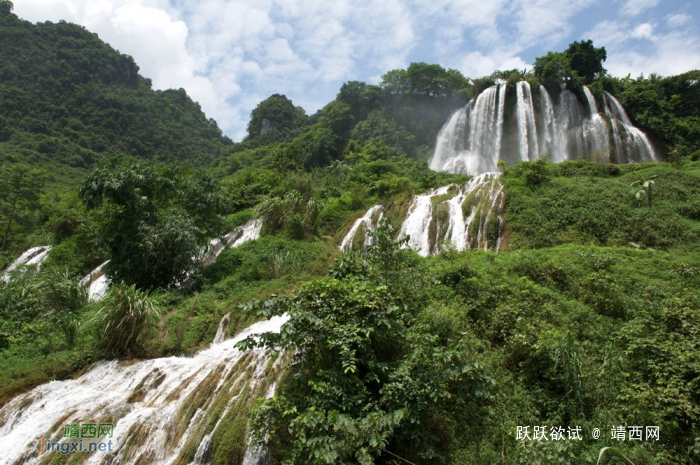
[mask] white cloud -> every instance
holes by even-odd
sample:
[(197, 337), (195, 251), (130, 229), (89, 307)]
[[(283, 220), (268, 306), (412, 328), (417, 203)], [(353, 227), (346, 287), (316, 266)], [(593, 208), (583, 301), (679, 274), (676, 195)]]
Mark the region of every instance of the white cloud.
[(659, 0), (626, 0), (624, 4), (621, 9), (621, 13), (625, 15), (629, 15), (634, 16), (638, 15), (647, 10), (656, 6), (659, 2)]
[[(693, 31), (685, 32), (674, 30), (666, 34), (653, 34), (654, 26), (649, 23), (643, 23), (633, 27), (627, 22), (603, 21), (586, 34), (597, 42), (606, 44), (607, 56), (605, 66), (610, 74), (617, 76), (623, 76), (630, 74), (634, 77), (644, 74), (648, 76), (653, 73), (664, 75), (670, 75), (679, 74), (692, 69), (700, 68), (700, 39)], [(645, 48), (634, 47), (634, 39), (643, 39), (649, 39)]]
[(622, 21), (618, 21), (606, 20), (599, 23), (591, 30), (585, 33), (584, 36), (589, 37), (595, 43), (606, 47), (608, 51), (615, 48), (616, 44), (620, 44), (628, 39), (630, 35), (628, 22)]
[(461, 63), (456, 67), (466, 76), (477, 78), (490, 75), (495, 70), (525, 69), (531, 67), (519, 57), (505, 52), (498, 51), (485, 55), (478, 51), (468, 53), (461, 58)]
[(677, 28), (682, 26), (686, 24), (691, 21), (691, 16), (687, 14), (670, 14), (666, 16), (667, 25), (672, 28)]
[(533, 45), (542, 43), (546, 46), (550, 46), (569, 36), (573, 29), (572, 19), (578, 13), (584, 9), (589, 7), (594, 0), (580, 0), (576, 2), (563, 2), (559, 0), (518, 0), (512, 4), (513, 13), (518, 18), (514, 21), (519, 34), (518, 40), (521, 48), (527, 48)]
[(635, 27), (630, 33), (630, 37), (638, 39), (646, 39), (653, 40), (654, 38), (653, 32), (654, 26), (650, 23), (642, 23)]

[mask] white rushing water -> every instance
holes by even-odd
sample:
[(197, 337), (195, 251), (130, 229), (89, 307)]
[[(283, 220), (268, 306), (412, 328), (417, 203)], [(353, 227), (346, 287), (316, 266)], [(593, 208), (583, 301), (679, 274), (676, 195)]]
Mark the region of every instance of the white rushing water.
[(53, 246), (38, 246), (29, 249), (26, 251), (11, 264), (5, 271), (0, 279), (7, 281), (11, 278), (11, 273), (22, 266), (31, 266), (33, 265), (39, 268), (42, 262), (47, 256), (52, 247)]
[(253, 219), (238, 227), (225, 235), (222, 240), (218, 238), (211, 241), (204, 259), (204, 265), (206, 266), (212, 263), (221, 252), (227, 247), (237, 247), (246, 242), (259, 238), (262, 227), (262, 219)]
[(623, 163), (656, 160), (656, 155), (646, 135), (632, 124), (620, 102), (606, 91), (603, 96), (603, 108), (600, 108), (589, 88), (583, 87), (584, 102), (580, 102), (576, 95), (564, 88), (554, 96), (543, 85), (533, 90), (526, 81), (519, 81), (510, 89), (503, 83), (488, 88), (451, 116), (438, 134), (435, 151), (429, 163), (430, 169), (476, 175), (496, 170), (498, 160), (505, 160), (511, 164), (521, 161), (533, 161), (547, 153), (551, 161), (559, 162), (585, 156), (593, 160)]
[(361, 217), (356, 220), (340, 245), (340, 249), (344, 251), (348, 251), (352, 249), (353, 241), (359, 229), (364, 235), (363, 246), (371, 245), (375, 242), (373, 237), (365, 233), (370, 232), (375, 232), (379, 222), (383, 217), (383, 205), (376, 205), (371, 208)]
[[(462, 186), (456, 185), (445, 186), (431, 190), (424, 194), (414, 196), (398, 234), (399, 238), (409, 237), (407, 246), (424, 256), (437, 253), (449, 247), (459, 250), (474, 249), (499, 250), (500, 242), (504, 229), (503, 211), (505, 199), (499, 173), (489, 172), (475, 177)], [(346, 251), (351, 250), (356, 242), (356, 235), (364, 233), (368, 230), (374, 231), (381, 216), (376, 211), (383, 211), (384, 207), (377, 205), (368, 210), (363, 217), (357, 220), (342, 241), (341, 248)], [(360, 229), (359, 224), (365, 224), (364, 229)], [(362, 242), (367, 245), (367, 235)]]
[(106, 293), (110, 283), (109, 280), (104, 272), (104, 267), (110, 262), (108, 260), (101, 264), (81, 280), (80, 285), (88, 287), (88, 297), (90, 301), (99, 301)]
[[(271, 396), (281, 371), (281, 363), (271, 364), (267, 353), (260, 349), (241, 352), (233, 346), (248, 336), (268, 332), (278, 332), (287, 319), (285, 315), (256, 323), (233, 338), (214, 343), (208, 348), (191, 357), (171, 357), (137, 361), (104, 361), (97, 363), (87, 372), (76, 379), (50, 382), (12, 399), (0, 409), (0, 464), (31, 464), (46, 460), (46, 452), (35, 452), (42, 439), (64, 442), (71, 442), (64, 435), (64, 425), (92, 423), (114, 423), (113, 436), (83, 441), (83, 447), (87, 449), (89, 441), (104, 443), (108, 450), (86, 453), (85, 463), (150, 463), (167, 464), (184, 461), (191, 463), (210, 463), (213, 452), (213, 439), (223, 421), (230, 421), (232, 415), (244, 415), (247, 421), (250, 406), (256, 398)], [(252, 465), (264, 455), (258, 450), (245, 451), (246, 463)], [(246, 447), (240, 444), (241, 456)]]

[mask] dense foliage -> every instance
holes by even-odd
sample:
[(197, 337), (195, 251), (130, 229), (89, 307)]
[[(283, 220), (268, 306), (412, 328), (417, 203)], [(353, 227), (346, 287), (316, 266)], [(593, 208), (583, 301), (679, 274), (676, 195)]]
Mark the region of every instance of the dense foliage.
[(378, 245), (370, 247), (364, 257), (348, 255), (331, 270), (329, 278), (304, 285), (290, 295), (276, 298), (250, 306), (259, 316), (290, 315), (290, 319), (281, 334), (268, 333), (259, 339), (248, 338), (242, 345), (251, 346), (261, 345), (294, 353), (289, 377), (276, 396), (261, 407), (255, 418), (258, 442), (266, 442), (277, 457), (290, 459), (295, 463), (373, 463), (383, 452), (388, 458), (400, 454), (413, 460), (434, 460), (440, 457), (447, 438), (441, 437), (443, 422), (450, 423), (469, 411), (469, 401), (488, 397), (487, 387), (491, 380), (482, 373), (481, 366), (459, 347), (447, 345), (436, 336), (430, 335), (430, 326), (419, 323), (420, 303), (427, 298), (418, 290), (415, 278), (423, 278), (412, 270), (413, 254), (401, 248), (402, 242), (393, 242), (391, 228), (385, 225), (377, 231)]
[(170, 167), (161, 169), (142, 161), (117, 158), (92, 173), (80, 186), (80, 195), (87, 209), (99, 209), (98, 223), (101, 237), (109, 254), (110, 260), (105, 270), (112, 281), (136, 285), (140, 290), (181, 285), (192, 279), (198, 268), (200, 258), (204, 248), (211, 238), (223, 233), (223, 220), (221, 216), (225, 208), (225, 199), (216, 181), (206, 174), (196, 173), (186, 176), (180, 168)]
[(38, 201), (39, 195), (43, 186), (44, 177), (42, 172), (22, 164), (17, 164), (0, 167), (0, 213), (2, 217), (2, 241), (0, 247), (0, 251), (5, 251), (13, 223), (18, 223), (22, 218), (21, 213), (25, 212)]
[(256, 139), (258, 145), (284, 140), (288, 134), (305, 125), (307, 119), (305, 111), (300, 107), (295, 107), (291, 101), (286, 96), (278, 94), (274, 94), (259, 104), (251, 113), (251, 117), (248, 127), (248, 139)]
[(198, 104), (192, 101), (183, 90), (153, 91), (149, 80), (138, 74), (139, 69), (131, 57), (119, 53), (83, 27), (64, 22), (31, 24), (9, 12), (0, 15), (0, 156), (0, 162), (22, 162), (34, 164), (65, 164), (75, 167), (90, 167), (105, 154), (123, 153), (164, 162), (183, 162), (198, 166), (215, 160), (230, 141), (223, 136), (215, 121), (205, 117)]
[(571, 90), (578, 90), (583, 85), (589, 85), (606, 72), (601, 63), (607, 58), (605, 47), (598, 48), (594, 47), (592, 41), (588, 41), (574, 42), (570, 44), (567, 50), (561, 53), (551, 51), (542, 57), (536, 58), (533, 67), (533, 72), (542, 84), (550, 88), (557, 88), (559, 84), (566, 84)]

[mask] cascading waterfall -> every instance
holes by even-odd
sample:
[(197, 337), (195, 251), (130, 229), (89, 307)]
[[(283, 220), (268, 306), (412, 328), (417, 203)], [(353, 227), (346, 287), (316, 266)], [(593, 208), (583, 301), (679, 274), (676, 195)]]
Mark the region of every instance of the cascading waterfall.
[[(505, 227), (503, 215), (505, 199), (499, 173), (490, 172), (474, 177), (463, 186), (453, 185), (432, 189), (428, 193), (414, 196), (398, 234), (399, 238), (409, 237), (407, 246), (424, 256), (437, 253), (446, 248), (452, 247), (457, 250), (475, 249), (498, 250)], [(346, 251), (352, 249), (353, 244), (358, 244), (358, 235), (364, 232), (354, 225), (363, 219), (370, 221), (365, 230), (376, 230), (380, 216), (373, 214), (378, 209), (387, 207), (373, 206), (361, 219), (356, 222), (343, 239), (341, 247)], [(359, 236), (361, 241), (367, 240)]]
[(438, 195), (442, 195), (446, 192), (445, 188), (436, 189), (432, 190), (426, 194), (418, 195), (414, 197), (409, 208), (408, 214), (401, 227), (399, 234), (399, 238), (409, 237), (408, 247), (416, 251), (423, 256), (427, 256), (430, 252), (432, 248), (430, 242), (428, 232), (432, 217), (432, 199)]
[(601, 161), (610, 161), (610, 154), (608, 144), (608, 128), (605, 120), (600, 114), (595, 98), (591, 92), (587, 87), (583, 87), (583, 91), (588, 103), (589, 113), (589, 119), (584, 127), (584, 133), (588, 136), (584, 138), (589, 141), (588, 151), (595, 156), (599, 157)]
[(521, 81), (516, 84), (517, 99), (516, 102), (519, 139), (520, 155), (521, 160), (526, 161), (532, 158), (537, 158), (538, 146), (538, 141), (535, 120), (535, 113), (529, 84), (525, 81)]
[(558, 162), (586, 156), (598, 161), (609, 161), (621, 163), (656, 160), (656, 155), (646, 135), (632, 124), (623, 107), (611, 94), (604, 92), (602, 110), (588, 87), (583, 88), (585, 103), (581, 103), (574, 93), (562, 87), (556, 94), (551, 94), (543, 85), (536, 88), (534, 93), (527, 81), (519, 81), (510, 89), (503, 83), (488, 88), (451, 116), (438, 134), (435, 152), (428, 165), (435, 170), (476, 175), (495, 170), (500, 159), (512, 164), (522, 161), (532, 161), (547, 153), (551, 161)]
[(241, 226), (228, 233), (223, 237), (223, 241), (218, 238), (211, 241), (204, 259), (204, 266), (211, 264), (226, 247), (236, 247), (248, 241), (259, 238), (262, 227), (262, 219), (254, 219), (247, 222)]
[(90, 301), (99, 301), (106, 293), (109, 286), (110, 282), (104, 271), (104, 267), (109, 263), (109, 259), (96, 268), (81, 280), (80, 285), (88, 287), (88, 297)]
[(604, 92), (605, 112), (611, 120), (613, 129), (618, 135), (615, 141), (618, 154), (622, 154), (628, 160), (639, 162), (654, 161), (654, 152), (648, 139), (644, 133), (633, 125), (620, 102), (607, 92)]
[(353, 241), (359, 231), (364, 236), (363, 245), (365, 247), (374, 243), (374, 238), (366, 233), (370, 231), (375, 232), (379, 222), (383, 217), (383, 206), (377, 205), (371, 208), (360, 218), (355, 221), (347, 234), (341, 243), (340, 248), (344, 251), (350, 251), (353, 247)]
[(5, 271), (0, 279), (4, 281), (9, 281), (12, 272), (23, 266), (31, 266), (33, 265), (39, 268), (42, 262), (47, 256), (52, 247), (53, 246), (38, 246), (29, 249), (26, 251), (11, 264)]
[[(505, 85), (488, 88), (464, 108), (454, 113), (445, 126), (441, 129), (436, 146), (436, 150), (430, 164), (431, 169), (441, 169), (453, 172), (484, 172), (496, 170), (496, 163), (479, 155), (486, 152), (500, 153), (501, 145), (505, 98)], [(498, 110), (495, 114), (492, 109), (497, 105)], [(464, 137), (470, 133), (473, 137)]]
[[(78, 444), (80, 440), (64, 438), (64, 426), (72, 424), (113, 423), (113, 437), (83, 440), (83, 448), (87, 449), (90, 442), (111, 444), (111, 450), (85, 453), (85, 463), (209, 463), (215, 451), (213, 440), (222, 424), (239, 414), (247, 419), (254, 399), (271, 396), (283, 369), (282, 358), (271, 364), (267, 353), (262, 348), (243, 352), (235, 348), (235, 344), (249, 336), (266, 332), (278, 332), (288, 317), (275, 317), (270, 320), (258, 322), (231, 339), (216, 343), (192, 357), (172, 357), (138, 361), (105, 361), (95, 364), (91, 370), (76, 379), (50, 382), (14, 398), (0, 409), (0, 448), (3, 452), (0, 461), (7, 464), (30, 464), (46, 461), (48, 452), (35, 453), (41, 439)], [(257, 464), (261, 454), (253, 449), (248, 452), (244, 436), (237, 445), (245, 464)]]

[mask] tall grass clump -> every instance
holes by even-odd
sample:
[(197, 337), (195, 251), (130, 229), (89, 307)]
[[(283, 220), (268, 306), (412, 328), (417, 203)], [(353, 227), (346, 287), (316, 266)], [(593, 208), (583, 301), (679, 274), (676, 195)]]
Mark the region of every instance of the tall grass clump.
[(80, 313), (90, 300), (87, 286), (81, 285), (79, 277), (71, 275), (69, 271), (62, 271), (54, 268), (43, 276), (42, 283), (42, 303), (52, 321), (64, 334), (67, 347), (73, 347), (80, 327)]
[(154, 328), (160, 319), (161, 309), (158, 300), (159, 294), (137, 289), (135, 285), (128, 285), (121, 283), (112, 285), (102, 302), (103, 304), (97, 313), (97, 320), (102, 333), (103, 343), (107, 351), (115, 355), (125, 355), (135, 346), (139, 337), (143, 332)]

